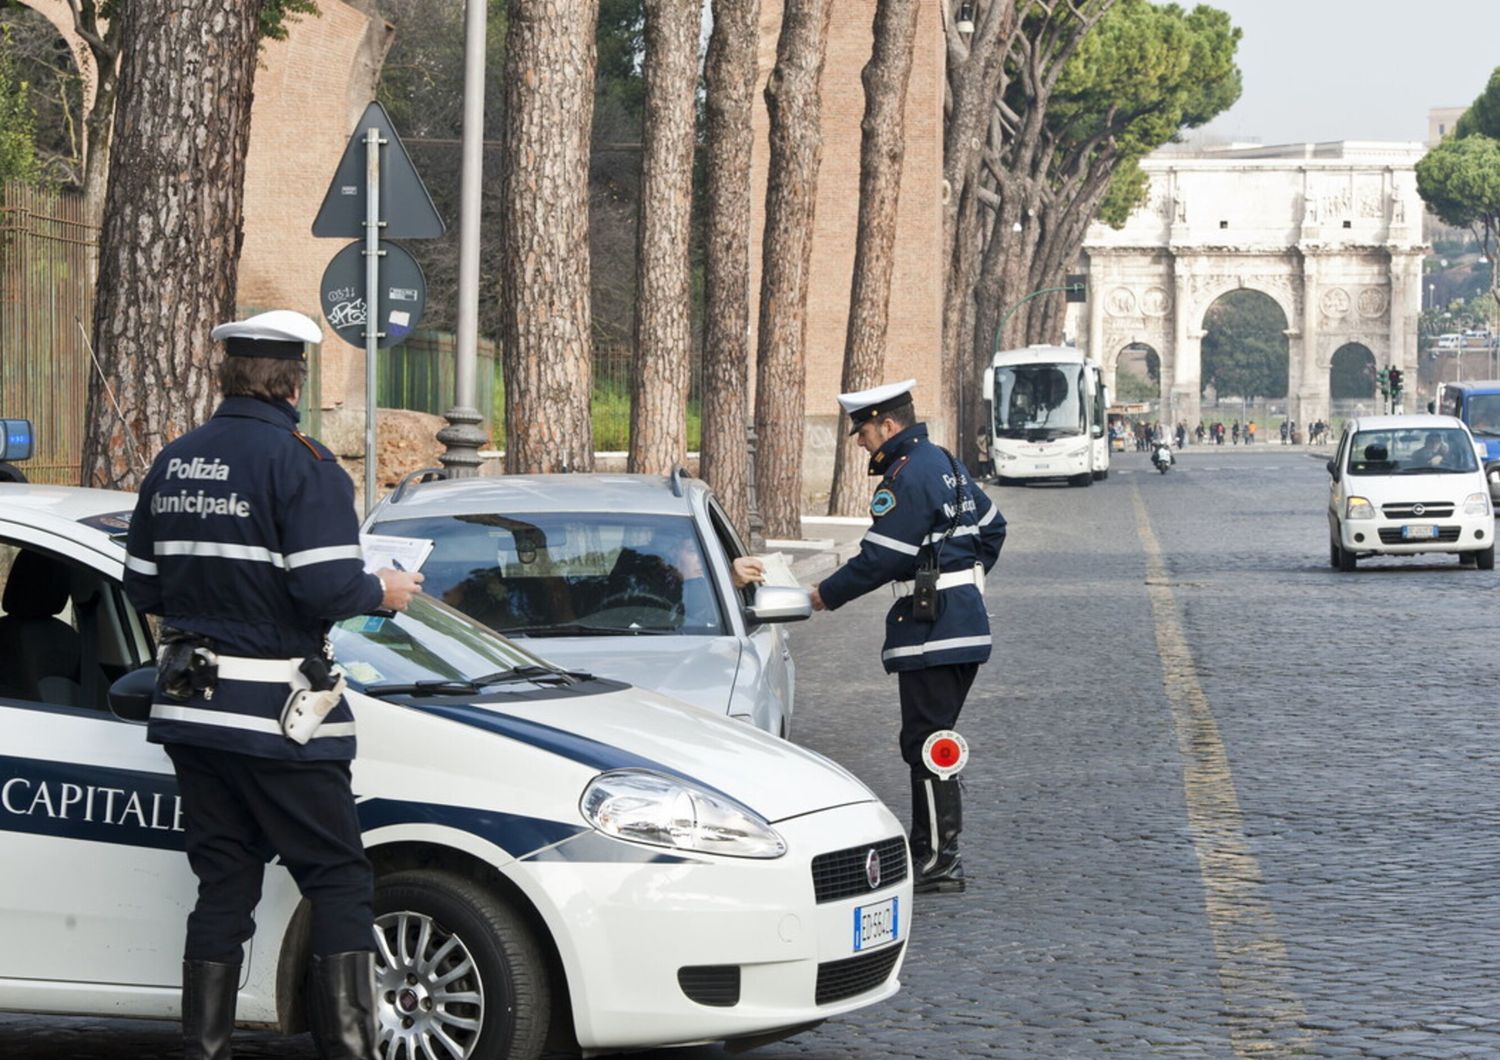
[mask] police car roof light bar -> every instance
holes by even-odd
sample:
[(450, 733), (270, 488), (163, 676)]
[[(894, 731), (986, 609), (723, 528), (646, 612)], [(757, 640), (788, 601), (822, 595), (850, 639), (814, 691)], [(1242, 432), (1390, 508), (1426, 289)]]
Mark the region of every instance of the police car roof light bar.
[(0, 461), (11, 462), (25, 461), (33, 455), (34, 432), (31, 422), (27, 419), (2, 419), (0, 423)]

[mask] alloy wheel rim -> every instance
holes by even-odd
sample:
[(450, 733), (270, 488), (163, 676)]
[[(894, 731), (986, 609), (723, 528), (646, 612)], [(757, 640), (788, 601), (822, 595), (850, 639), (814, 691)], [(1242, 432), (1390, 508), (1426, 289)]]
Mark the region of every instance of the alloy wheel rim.
[(476, 1048), (484, 1018), (485, 1000), (483, 983), (473, 957), (461, 939), (430, 917), (409, 910), (381, 915), (375, 921), (377, 1005), (379, 1016), (380, 1053), (387, 1060), (467, 1060)]

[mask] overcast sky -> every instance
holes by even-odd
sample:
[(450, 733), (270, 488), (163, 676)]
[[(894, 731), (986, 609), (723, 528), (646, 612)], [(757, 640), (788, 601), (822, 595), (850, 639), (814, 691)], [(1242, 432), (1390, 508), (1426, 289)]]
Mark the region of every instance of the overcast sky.
[(1226, 12), (1243, 33), (1238, 53), (1244, 88), (1239, 102), (1204, 130), (1218, 138), (1272, 143), (1344, 140), (1425, 140), (1427, 109), (1442, 106), (1468, 106), (1500, 63), (1500, 0), (1206, 0)]

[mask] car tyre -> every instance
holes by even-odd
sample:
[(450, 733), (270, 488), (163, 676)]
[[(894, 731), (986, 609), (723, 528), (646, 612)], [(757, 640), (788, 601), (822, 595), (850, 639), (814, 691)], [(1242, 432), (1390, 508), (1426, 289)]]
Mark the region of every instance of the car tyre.
[(1349, 550), (1345, 550), (1339, 547), (1338, 568), (1341, 572), (1353, 572), (1356, 568), (1358, 559), (1356, 553)]
[(1336, 539), (1330, 536), (1329, 544), (1330, 554), (1329, 562), (1331, 567), (1335, 569), (1340, 569), (1342, 562), (1342, 551)]
[(382, 1055), (407, 1057), (449, 1055), (443, 1044), (423, 1042), (423, 1035), (441, 1031), (463, 1048), (467, 1060), (534, 1060), (542, 1054), (551, 1015), (551, 989), (542, 948), (523, 917), (482, 885), (443, 871), (415, 870), (395, 873), (377, 880), (375, 891), (377, 994)]
[(1490, 547), (1478, 551), (1474, 554), (1478, 569), (1483, 570), (1493, 570), (1495, 566), (1495, 548), (1492, 544)]

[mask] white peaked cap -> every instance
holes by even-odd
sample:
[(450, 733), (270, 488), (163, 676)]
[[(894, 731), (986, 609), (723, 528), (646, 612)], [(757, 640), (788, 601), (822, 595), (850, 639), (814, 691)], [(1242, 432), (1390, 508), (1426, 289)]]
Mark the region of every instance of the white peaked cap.
[(223, 323), (214, 328), (211, 334), (214, 340), (244, 339), (278, 342), (321, 343), (323, 336), (321, 329), (313, 320), (301, 313), (288, 310), (274, 310), (255, 315), (245, 320)]
[(895, 406), (906, 403), (893, 400), (909, 394), (916, 384), (916, 379), (908, 379), (902, 382), (886, 384), (862, 391), (837, 395), (837, 400), (845, 413), (852, 414), (867, 407), (884, 405)]

